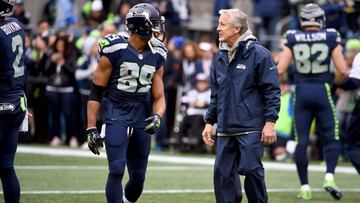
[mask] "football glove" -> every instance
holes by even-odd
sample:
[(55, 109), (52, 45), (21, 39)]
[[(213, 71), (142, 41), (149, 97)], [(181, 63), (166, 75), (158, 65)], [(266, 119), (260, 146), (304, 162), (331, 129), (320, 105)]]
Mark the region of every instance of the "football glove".
[(92, 153), (96, 154), (94, 155), (98, 155), (100, 154), (99, 149), (103, 147), (103, 144), (104, 138), (101, 137), (96, 128), (97, 127), (94, 127), (86, 129), (86, 133), (88, 146)]
[(161, 123), (161, 119), (160, 115), (156, 114), (153, 115), (145, 119), (146, 124), (147, 124), (145, 128), (145, 131), (149, 134), (155, 134), (159, 131)]

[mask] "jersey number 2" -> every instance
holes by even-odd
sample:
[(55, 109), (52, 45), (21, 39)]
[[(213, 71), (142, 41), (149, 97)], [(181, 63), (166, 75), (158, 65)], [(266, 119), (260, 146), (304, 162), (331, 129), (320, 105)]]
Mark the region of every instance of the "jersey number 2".
[[(322, 43), (316, 43), (318, 44), (313, 44), (310, 46), (307, 44), (298, 44), (293, 47), (294, 56), (296, 63), (296, 68), (299, 73), (306, 74), (312, 73), (313, 74), (323, 73), (328, 71), (328, 64), (322, 64), (326, 59), (328, 56), (329, 49), (327, 45)], [(318, 56), (314, 57), (315, 54), (318, 54)]]
[(20, 35), (17, 35), (12, 38), (12, 50), (14, 54), (16, 53), (15, 59), (13, 62), (14, 74), (14, 78), (16, 78), (24, 75), (24, 64), (22, 63), (23, 59), (23, 52), (24, 52), (23, 48), (23, 44), (22, 39)]

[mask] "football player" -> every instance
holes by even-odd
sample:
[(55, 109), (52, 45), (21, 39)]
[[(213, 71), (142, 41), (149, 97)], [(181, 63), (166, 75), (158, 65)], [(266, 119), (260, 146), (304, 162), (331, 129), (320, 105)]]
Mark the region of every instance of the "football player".
[[(326, 164), (326, 172), (323, 187), (327, 191), (336, 199), (340, 199), (342, 195), (336, 187), (334, 179), (334, 174), (340, 152), (339, 135), (339, 124), (336, 116), (334, 96), (331, 90), (334, 80), (337, 83), (344, 79), (347, 69), (343, 55), (338, 32), (334, 29), (324, 29), (325, 19), (324, 11), (318, 5), (310, 3), (305, 5), (300, 14), (300, 21), (303, 31), (295, 30), (291, 30), (287, 31), (284, 41), (284, 49), (278, 64), (279, 73), (281, 77), (287, 70), (293, 58), (296, 64), (295, 79), (296, 87), (294, 101), (294, 125), (295, 139), (297, 142), (295, 153), (295, 160), (301, 184), (301, 189), (298, 197), (302, 199), (311, 199), (311, 191), (308, 180), (308, 162), (306, 150), (309, 142), (309, 133), (312, 120), (315, 118), (320, 131), (319, 138), (324, 147), (324, 153)], [(336, 69), (335, 77), (330, 65), (332, 59)]]
[(26, 113), (26, 108), (24, 88), (26, 77), (24, 62), (25, 38), (25, 32), (22, 24), (17, 20), (13, 18), (6, 18), (12, 15), (15, 0), (0, 0), (0, 174), (5, 202), (8, 203), (15, 203), (19, 202), (20, 194), (20, 186), (14, 168), (14, 159), (17, 147), (19, 130)]
[[(106, 187), (106, 197), (108, 202), (136, 202), (142, 193), (145, 176), (151, 145), (151, 134), (155, 134), (159, 130), (162, 117), (165, 111), (164, 87), (162, 80), (164, 70), (162, 66), (166, 58), (167, 50), (158, 38), (164, 36), (164, 19), (153, 5), (145, 3), (134, 5), (126, 16), (126, 25), (130, 33), (130, 37), (126, 38), (120, 35), (107, 35), (99, 42), (100, 62), (94, 74), (92, 87), (87, 107), (88, 115), (88, 127), (86, 131), (89, 149), (95, 154), (100, 154), (99, 150), (105, 142), (109, 168), (109, 172)], [(96, 128), (96, 118), (99, 111), (104, 124), (100, 136)], [(128, 170), (129, 178), (123, 193), (122, 180), (126, 166)]]

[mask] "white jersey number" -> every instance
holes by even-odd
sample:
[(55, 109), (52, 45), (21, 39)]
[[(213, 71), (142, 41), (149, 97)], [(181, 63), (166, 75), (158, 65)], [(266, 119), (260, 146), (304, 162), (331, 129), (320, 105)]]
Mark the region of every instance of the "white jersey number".
[[(318, 43), (310, 46), (307, 44), (296, 44), (293, 48), (294, 56), (296, 63), (296, 68), (299, 73), (306, 74), (312, 73), (313, 74), (324, 73), (328, 71), (329, 65), (327, 64), (322, 64), (326, 59), (328, 55), (329, 49), (327, 45), (322, 43)], [(315, 54), (319, 54), (318, 55), (314, 60), (313, 58)]]
[(23, 58), (23, 51), (24, 53), (23, 47), (23, 43), (22, 39), (20, 35), (17, 35), (12, 38), (12, 50), (14, 54), (15, 54), (17, 50), (17, 53), (13, 62), (14, 74), (14, 78), (16, 78), (24, 75), (24, 65), (20, 63)]
[(146, 64), (141, 67), (136, 63), (128, 62), (123, 62), (120, 66), (120, 78), (118, 79), (118, 83), (117, 88), (124, 91), (129, 92), (147, 92), (151, 89), (152, 79), (156, 70), (157, 69), (153, 66), (147, 65)]

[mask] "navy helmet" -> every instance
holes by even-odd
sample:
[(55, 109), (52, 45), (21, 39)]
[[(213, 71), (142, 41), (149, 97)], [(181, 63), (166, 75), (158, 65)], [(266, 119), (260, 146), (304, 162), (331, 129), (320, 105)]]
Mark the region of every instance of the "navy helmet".
[(0, 0), (0, 17), (8, 17), (12, 15), (14, 6), (15, 4), (15, 0)]
[(132, 7), (129, 11), (126, 16), (126, 25), (129, 31), (135, 33), (137, 33), (139, 36), (147, 38), (151, 38), (154, 32), (160, 34), (166, 33), (165, 32), (165, 19), (162, 15), (161, 17), (159, 11), (156, 7), (151, 4), (145, 3), (141, 3)]
[(325, 13), (323, 9), (316, 4), (312, 3), (310, 3), (305, 5), (300, 14), (300, 21), (301, 27), (316, 26), (321, 28), (325, 27)]

